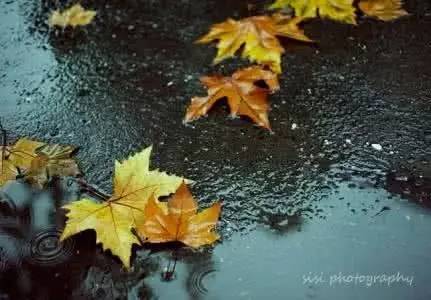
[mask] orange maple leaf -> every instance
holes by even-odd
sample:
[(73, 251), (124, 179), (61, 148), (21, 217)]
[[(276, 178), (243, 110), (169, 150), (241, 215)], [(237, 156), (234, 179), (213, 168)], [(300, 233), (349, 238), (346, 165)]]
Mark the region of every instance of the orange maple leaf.
[(364, 0), (359, 2), (358, 7), (363, 11), (365, 15), (379, 19), (384, 21), (388, 21), (396, 19), (402, 16), (408, 15), (408, 12), (402, 9), (402, 0)]
[(157, 201), (155, 197), (152, 197), (147, 204), (144, 211), (145, 218), (145, 222), (137, 228), (138, 234), (146, 241), (152, 243), (161, 243), (175, 241), (179, 241), (194, 248), (212, 244), (219, 239), (219, 235), (213, 231), (219, 218), (221, 208), (221, 204), (217, 202), (209, 208), (197, 213), (197, 203), (193, 198), (186, 184), (183, 183), (167, 203)]
[[(190, 106), (188, 107), (184, 121), (187, 122), (197, 119), (203, 115), (206, 115), (213, 105), (219, 100), (225, 97), (230, 108), (230, 113), (232, 117), (239, 115), (247, 116), (260, 126), (270, 129), (268, 117), (268, 112), (269, 106), (267, 98), (268, 94), (279, 89), (278, 79), (276, 74), (258, 66), (254, 66), (236, 71), (231, 77), (213, 76), (205, 76), (200, 79), (202, 83), (208, 90), (208, 96), (204, 97), (196, 97), (192, 98)], [(256, 85), (257, 81), (264, 81), (269, 88), (263, 88)]]
[(257, 16), (245, 18), (237, 21), (229, 18), (227, 21), (213, 25), (209, 33), (204, 36), (197, 41), (199, 43), (208, 43), (218, 39), (217, 49), (218, 48), (217, 56), (214, 60), (214, 64), (218, 63), (226, 58), (233, 57), (238, 50), (244, 45), (242, 49), (242, 56), (247, 57), (253, 62), (255, 61), (260, 64), (268, 64), (274, 72), (281, 73), (281, 69), (280, 65), (281, 59), (281, 55), (285, 51), (276, 36), (282, 36), (301, 41), (307, 42), (311, 41), (297, 25), (304, 20), (300, 17), (293, 18), (277, 14), (271, 16)]

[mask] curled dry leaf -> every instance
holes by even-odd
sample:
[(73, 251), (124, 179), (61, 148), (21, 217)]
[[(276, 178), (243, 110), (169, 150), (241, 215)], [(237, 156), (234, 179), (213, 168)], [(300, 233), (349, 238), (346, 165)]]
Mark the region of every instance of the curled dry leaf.
[(156, 200), (154, 197), (150, 199), (145, 209), (145, 221), (142, 225), (138, 227), (138, 233), (142, 238), (151, 243), (161, 243), (174, 241), (178, 241), (195, 248), (205, 245), (210, 245), (219, 239), (219, 236), (214, 230), (219, 218), (221, 208), (221, 204), (217, 202), (210, 207), (198, 213), (197, 212), (198, 205), (192, 196), (187, 186), (183, 183), (167, 203), (162, 203)]
[(80, 4), (76, 4), (61, 12), (58, 10), (53, 11), (49, 19), (49, 26), (57, 26), (65, 28), (69, 26), (74, 28), (78, 26), (84, 26), (90, 24), (96, 15), (96, 11), (92, 10), (85, 10)]
[(140, 243), (131, 230), (141, 225), (145, 219), (144, 211), (150, 196), (158, 197), (168, 195), (175, 192), (182, 182), (183, 178), (166, 174), (157, 170), (149, 170), (151, 149), (150, 147), (120, 163), (118, 160), (115, 164), (114, 189), (113, 197), (104, 202), (98, 203), (90, 199), (82, 199), (63, 207), (68, 210), (66, 226), (61, 238), (63, 240), (82, 231), (91, 229), (96, 231), (97, 243), (101, 243), (104, 250), (110, 249), (113, 255), (118, 256), (126, 268), (130, 267), (131, 245)]
[(379, 19), (384, 21), (388, 21), (396, 19), (402, 16), (408, 15), (408, 12), (402, 9), (402, 0), (364, 0), (359, 2), (358, 7), (363, 11), (365, 15)]
[(2, 154), (0, 174), (0, 185), (3, 185), (6, 181), (15, 179), (18, 175), (22, 175), (30, 182), (36, 186), (42, 187), (52, 176), (76, 176), (80, 174), (79, 168), (76, 162), (72, 157), (77, 148), (70, 146), (64, 146), (56, 144), (48, 144), (23, 138), (17, 141), (15, 145), (11, 146), (2, 147)]
[(318, 15), (323, 18), (327, 18), (342, 22), (353, 24), (356, 24), (355, 6), (354, 8), (353, 4), (353, 0), (278, 0), (270, 6), (272, 7), (270, 8), (277, 9), (288, 7), (290, 7), (294, 10), (296, 17), (310, 18), (314, 18), (318, 16)]
[(199, 43), (208, 43), (218, 39), (217, 47), (218, 51), (213, 63), (218, 63), (227, 58), (233, 57), (238, 50), (243, 46), (242, 56), (248, 58), (253, 62), (269, 65), (274, 72), (281, 73), (281, 68), (280, 64), (281, 58), (281, 54), (285, 51), (276, 36), (282, 36), (301, 41), (307, 42), (311, 41), (297, 25), (304, 19), (300, 18), (292, 18), (280, 15), (275, 15), (271, 16), (256, 16), (243, 19), (238, 21), (231, 19), (221, 23), (213, 25), (209, 33), (204, 36), (197, 41)]
[[(219, 100), (225, 97), (230, 108), (230, 114), (234, 117), (238, 115), (247, 116), (260, 126), (270, 129), (268, 117), (268, 112), (269, 106), (267, 98), (269, 93), (279, 89), (279, 85), (277, 75), (271, 71), (265, 70), (258, 66), (254, 66), (236, 71), (231, 77), (213, 76), (205, 76), (201, 78), (201, 82), (208, 90), (208, 96), (204, 97), (196, 97), (192, 98), (191, 103), (187, 110), (184, 122), (189, 122), (207, 114), (213, 105)], [(257, 81), (264, 81), (269, 88), (263, 88), (256, 85)]]

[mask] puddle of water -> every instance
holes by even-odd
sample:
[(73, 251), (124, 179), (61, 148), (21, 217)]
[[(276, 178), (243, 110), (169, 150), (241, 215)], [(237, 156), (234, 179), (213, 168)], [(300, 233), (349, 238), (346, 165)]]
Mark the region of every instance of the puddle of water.
[[(390, 198), (387, 191), (352, 188), (340, 186), (339, 195), (326, 199), (325, 204), (334, 206), (325, 220), (313, 220), (302, 225), (299, 231), (282, 234), (276, 231), (263, 228), (246, 235), (235, 234), (230, 239), (215, 247), (212, 255), (209, 259), (191, 266), (183, 262), (178, 262), (176, 279), (168, 282), (161, 280), (160, 274), (156, 274), (145, 281), (156, 292), (161, 299), (260, 299), (368, 299), (413, 299), (429, 299), (431, 292), (428, 283), (431, 258), (428, 254), (431, 249), (431, 243), (429, 239), (429, 229), (431, 225), (431, 213), (398, 198)], [(377, 199), (382, 206), (389, 205), (391, 209), (376, 216), (349, 213), (344, 200), (340, 201), (338, 196), (348, 197), (350, 202), (365, 203), (374, 203)], [(348, 276), (375, 275), (385, 275), (389, 276), (399, 273), (405, 277), (405, 281), (394, 282), (389, 285), (382, 277), (371, 283), (362, 278), (349, 280)], [(312, 282), (306, 281), (308, 277), (317, 280)], [(166, 266), (169, 262), (165, 261), (161, 264)], [(411, 286), (409, 280), (412, 276), (413, 280)]]

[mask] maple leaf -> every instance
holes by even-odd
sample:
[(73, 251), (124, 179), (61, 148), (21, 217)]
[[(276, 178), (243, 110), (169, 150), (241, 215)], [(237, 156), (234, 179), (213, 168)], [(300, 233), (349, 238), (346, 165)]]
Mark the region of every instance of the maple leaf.
[[(192, 98), (190, 106), (188, 107), (184, 121), (188, 122), (196, 119), (203, 115), (206, 115), (213, 105), (219, 100), (226, 97), (230, 109), (230, 113), (232, 117), (239, 115), (247, 116), (260, 126), (270, 129), (268, 117), (268, 113), (269, 106), (267, 98), (268, 93), (279, 89), (279, 85), (277, 75), (270, 71), (265, 70), (258, 66), (254, 66), (236, 71), (231, 77), (213, 76), (205, 76), (200, 79), (202, 83), (208, 90), (208, 96), (204, 97), (196, 97)], [(258, 81), (265, 81), (269, 89), (258, 87), (255, 83)]]
[(31, 167), (31, 163), (33, 159), (37, 157), (35, 150), (39, 147), (43, 145), (43, 143), (26, 139), (19, 139), (14, 146), (1, 146), (1, 156), (2, 154), (0, 173), (0, 186), (7, 182), (7, 181), (16, 179), (17, 176), (26, 171)]
[(220, 236), (214, 230), (219, 218), (221, 208), (221, 204), (218, 202), (214, 204), (209, 208), (197, 213), (197, 204), (184, 182), (178, 189), (168, 202), (167, 205), (158, 201), (154, 197), (150, 199), (145, 209), (145, 222), (137, 228), (139, 234), (142, 238), (151, 243), (161, 243), (175, 241), (179, 241), (193, 248), (211, 244), (218, 240)]
[(296, 16), (300, 17), (309, 18), (313, 18), (319, 16), (323, 18), (327, 18), (343, 22), (352, 24), (356, 24), (356, 20), (355, 9), (353, 5), (353, 0), (278, 0), (270, 6), (271, 8), (276, 9), (287, 7), (291, 7), (294, 11)]
[(7, 181), (15, 179), (19, 174), (19, 171), (9, 160), (5, 159), (1, 159), (0, 162), (0, 186), (4, 185)]
[(218, 50), (216, 58), (214, 60), (214, 65), (227, 58), (233, 57), (238, 50), (244, 45), (242, 52), (242, 57), (248, 57), (251, 62), (255, 61), (260, 64), (268, 64), (274, 72), (281, 73), (281, 68), (280, 64), (281, 58), (281, 54), (285, 51), (276, 36), (282, 36), (301, 41), (308, 42), (312, 42), (297, 25), (304, 19), (300, 18), (292, 18), (280, 15), (275, 15), (271, 16), (257, 16), (245, 18), (238, 21), (231, 19), (221, 23), (213, 25), (209, 33), (198, 40), (197, 43), (208, 43), (218, 39), (217, 46)]
[(408, 12), (402, 9), (402, 0), (364, 0), (359, 2), (358, 7), (363, 11), (365, 15), (379, 19), (384, 21), (388, 21), (393, 20), (402, 16), (408, 15)]
[(92, 22), (96, 14), (96, 11), (90, 10), (85, 10), (80, 4), (76, 4), (61, 12), (58, 10), (53, 11), (49, 19), (49, 26), (58, 26), (64, 28), (70, 26), (74, 28), (78, 26), (83, 26), (87, 25)]
[(25, 176), (27, 180), (37, 186), (42, 186), (48, 181), (49, 177), (56, 176), (76, 176), (80, 173), (77, 163), (71, 158), (77, 148), (70, 146), (64, 146), (56, 144), (48, 144), (23, 138), (16, 142), (15, 146), (11, 146), (2, 147), (2, 156), (0, 174), (0, 185), (3, 185), (6, 181), (15, 179), (19, 175)]
[(130, 268), (130, 258), (132, 245), (139, 242), (136, 236), (130, 231), (143, 223), (145, 219), (144, 210), (151, 195), (156, 197), (165, 196), (175, 192), (182, 182), (183, 178), (168, 175), (167, 173), (156, 170), (149, 170), (152, 147), (148, 147), (141, 152), (134, 155), (123, 162), (116, 161), (115, 165), (114, 186), (114, 192), (112, 197), (106, 201), (98, 203), (89, 199), (83, 199), (64, 206), (68, 211), (67, 215), (68, 219), (61, 238), (63, 240), (79, 232), (92, 229), (96, 231), (97, 243), (101, 243), (104, 250), (110, 249), (113, 255), (118, 256), (126, 268)]

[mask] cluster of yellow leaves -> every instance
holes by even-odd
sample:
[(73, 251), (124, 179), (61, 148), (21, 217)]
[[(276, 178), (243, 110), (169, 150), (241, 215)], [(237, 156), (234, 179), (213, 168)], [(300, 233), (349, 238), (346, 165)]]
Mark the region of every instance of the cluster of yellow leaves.
[(23, 138), (17, 141), (15, 145), (11, 146), (0, 147), (1, 151), (0, 170), (0, 186), (10, 180), (14, 180), (18, 175), (23, 176), (31, 183), (36, 186), (41, 187), (48, 181), (50, 177), (57, 176), (77, 176), (80, 172), (77, 163), (72, 157), (73, 153), (75, 152), (76, 148), (69, 146), (63, 146), (55, 144), (51, 145)]
[[(196, 215), (197, 206), (188, 190), (183, 178), (155, 170), (149, 170), (151, 149), (150, 147), (122, 162), (115, 162), (114, 189), (112, 197), (106, 201), (99, 202), (89, 199), (82, 199), (65, 206), (68, 211), (67, 215), (68, 219), (61, 239), (63, 240), (79, 232), (90, 229), (95, 230), (97, 237), (97, 243), (102, 244), (104, 250), (110, 249), (113, 255), (118, 256), (125, 266), (129, 269), (132, 245), (140, 243), (138, 238), (131, 230), (136, 230), (142, 240), (153, 243), (173, 241), (180, 241), (192, 247), (197, 247), (212, 243), (219, 238), (213, 231), (219, 217), (220, 205), (216, 203), (214, 207)], [(167, 196), (178, 191), (167, 204), (157, 199), (162, 196)], [(193, 212), (189, 209), (194, 208)]]
[(352, 24), (356, 24), (355, 17), (355, 9), (353, 6), (353, 0), (278, 0), (270, 7), (275, 9), (287, 7), (288, 6), (294, 9), (295, 15), (300, 17), (307, 18), (313, 18), (319, 15), (323, 18), (328, 18)]
[[(268, 112), (269, 106), (267, 98), (268, 94), (279, 89), (279, 85), (277, 75), (258, 66), (254, 66), (236, 71), (231, 77), (213, 76), (205, 76), (201, 78), (201, 82), (208, 90), (208, 96), (204, 97), (193, 97), (187, 111), (184, 122), (188, 122), (207, 114), (213, 105), (222, 98), (227, 98), (227, 102), (230, 108), (230, 112), (232, 117), (239, 115), (246, 116), (262, 127), (270, 129), (270, 124), (268, 118)], [(269, 88), (263, 88), (256, 85), (257, 81), (264, 81)]]
[[(281, 55), (286, 51), (277, 37), (284, 37), (304, 42), (312, 42), (298, 25), (305, 19), (318, 17), (327, 18), (346, 23), (356, 24), (356, 9), (354, 5), (354, 0), (276, 0), (269, 8), (274, 9), (293, 8), (294, 17), (280, 14), (253, 16), (238, 20), (230, 19), (212, 26), (209, 32), (198, 40), (197, 43), (204, 44), (217, 41), (217, 54), (212, 63), (216, 64), (228, 58), (235, 56), (237, 52), (241, 51), (241, 56), (259, 64), (268, 66), (274, 73), (281, 73)], [(206, 114), (217, 101), (222, 98), (227, 98), (232, 116), (242, 115), (250, 118), (260, 126), (270, 129), (267, 113), (268, 107), (267, 94), (278, 88), (278, 84), (271, 86), (267, 89), (258, 88), (253, 82), (261, 80), (267, 81), (268, 76), (276, 79), (275, 75), (269, 75), (268, 71), (254, 67), (235, 72), (232, 77), (210, 76), (201, 77), (201, 81), (208, 89), (208, 97), (194, 97), (190, 106), (188, 107), (184, 121), (188, 122)], [(361, 0), (357, 5), (365, 15), (386, 21), (395, 19), (408, 14), (402, 8), (402, 0)], [(49, 20), (50, 26), (71, 27), (88, 25), (96, 15), (95, 11), (85, 9), (78, 3), (61, 12), (57, 10), (53, 11)]]
[[(352, 24), (356, 24), (356, 14), (353, 0), (278, 0), (270, 6), (273, 9), (281, 9), (287, 7), (291, 7), (294, 11), (296, 16), (306, 18), (314, 18), (318, 16), (331, 19), (338, 21)], [(389, 21), (408, 14), (406, 11), (401, 8), (402, 4), (402, 0), (361, 0), (358, 5), (358, 6), (363, 13), (368, 16), (377, 18), (384, 21)]]
[(78, 26), (84, 26), (90, 24), (94, 18), (96, 14), (96, 12), (92, 10), (85, 10), (80, 4), (76, 4), (62, 12), (58, 10), (53, 11), (49, 19), (49, 26), (58, 26), (64, 28), (69, 26), (74, 28)]
[(269, 65), (274, 72), (280, 73), (281, 69), (280, 65), (281, 55), (285, 51), (276, 36), (281, 36), (305, 42), (311, 41), (297, 25), (304, 19), (299, 17), (293, 18), (277, 14), (270, 16), (258, 16), (242, 19), (238, 21), (231, 19), (221, 23), (213, 25), (209, 33), (204, 36), (197, 41), (199, 43), (208, 43), (218, 39), (217, 47), (218, 51), (213, 63), (218, 63), (227, 58), (233, 57), (238, 50), (243, 46), (242, 56), (249, 58), (252, 62), (256, 62)]
[[(198, 39), (196, 43), (209, 43), (217, 40), (217, 55), (212, 63), (216, 64), (225, 59), (232, 57), (241, 49), (243, 58), (248, 58), (250, 61), (269, 66), (274, 73), (281, 73), (281, 56), (285, 51), (276, 36), (280, 36), (304, 42), (312, 42), (298, 25), (305, 19), (318, 17), (327, 18), (356, 25), (356, 16), (354, 0), (277, 0), (271, 5), (271, 9), (282, 9), (288, 7), (294, 10), (294, 17), (278, 14), (270, 16), (255, 16), (237, 20), (230, 19), (212, 26), (209, 33)], [(188, 107), (184, 121), (189, 122), (206, 114), (217, 101), (226, 97), (232, 116), (242, 115), (248, 117), (260, 126), (270, 129), (267, 112), (269, 107), (267, 99), (268, 92), (272, 92), (278, 88), (275, 75), (258, 67), (252, 67), (235, 72), (231, 77), (211, 76), (201, 77), (201, 81), (208, 90), (208, 97), (194, 97)], [(401, 8), (402, 0), (361, 0), (358, 5), (365, 14), (385, 21), (395, 19), (408, 13)], [(254, 83), (261, 80), (266, 81), (269, 89), (258, 88)]]

